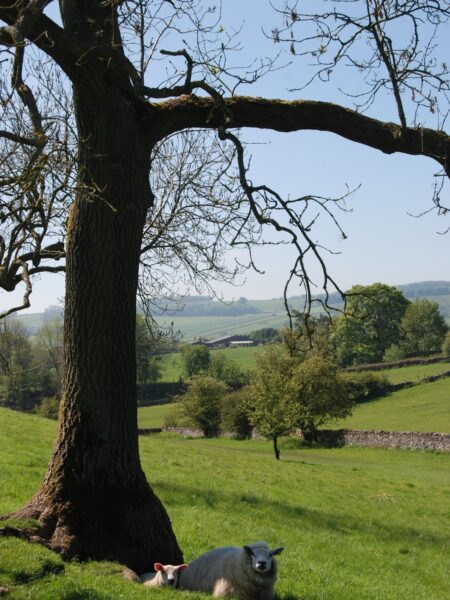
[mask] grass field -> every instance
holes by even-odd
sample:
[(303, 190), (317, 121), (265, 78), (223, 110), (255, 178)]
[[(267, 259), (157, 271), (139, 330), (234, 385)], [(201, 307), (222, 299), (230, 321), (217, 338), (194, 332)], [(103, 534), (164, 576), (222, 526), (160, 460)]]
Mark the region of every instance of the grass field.
[(332, 428), (371, 429), (378, 429), (392, 431), (417, 431), (450, 433), (450, 378), (445, 378), (432, 383), (425, 383), (401, 390), (379, 399), (359, 405), (353, 410), (353, 415), (346, 419), (333, 423)]
[[(224, 349), (211, 350), (211, 355), (222, 354), (229, 360), (236, 362), (243, 370), (249, 370), (253, 369), (255, 362), (254, 355), (263, 351), (265, 346), (255, 346), (253, 347), (224, 348)], [(160, 355), (161, 359), (159, 363), (162, 371), (161, 381), (165, 382), (178, 381), (182, 373), (181, 357), (181, 353), (177, 352)]]
[[(450, 478), (447, 454), (372, 449), (303, 449), (293, 440), (284, 441), (281, 462), (274, 461), (270, 444), (263, 441), (239, 442), (228, 440), (187, 440), (165, 434), (140, 440), (142, 462), (148, 477), (169, 512), (179, 541), (188, 560), (213, 547), (224, 544), (240, 544), (262, 538), (272, 545), (284, 545), (286, 549), (280, 558), (279, 599), (284, 600), (445, 600), (450, 588), (450, 530), (449, 526)], [(121, 579), (117, 565), (109, 563), (63, 563), (57, 555), (43, 548), (10, 538), (0, 538), (0, 584), (11, 588), (8, 598), (46, 600), (93, 600), (149, 598), (198, 600), (208, 597), (166, 589), (153, 592)], [(19, 507), (35, 490), (45, 469), (54, 433), (54, 423), (37, 417), (0, 410), (0, 490), (0, 513)]]
[(395, 384), (407, 381), (417, 382), (426, 377), (440, 374), (450, 370), (450, 362), (439, 362), (430, 364), (416, 365), (373, 372), (384, 375), (388, 378), (389, 382)]
[(171, 404), (166, 404), (144, 407), (138, 408), (138, 425), (140, 429), (149, 428), (154, 428), (163, 427), (165, 423), (165, 417), (175, 409), (177, 403), (169, 403)]

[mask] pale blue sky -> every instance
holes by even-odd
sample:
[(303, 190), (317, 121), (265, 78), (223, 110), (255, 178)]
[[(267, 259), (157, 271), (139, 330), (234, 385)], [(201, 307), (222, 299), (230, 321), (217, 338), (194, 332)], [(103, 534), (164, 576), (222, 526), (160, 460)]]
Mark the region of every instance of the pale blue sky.
[[(376, 281), (394, 284), (425, 280), (450, 280), (450, 233), (442, 236), (438, 233), (450, 226), (450, 216), (438, 218), (433, 212), (418, 219), (407, 215), (421, 213), (430, 208), (434, 179), (438, 165), (429, 159), (399, 155), (390, 156), (326, 133), (310, 132), (283, 134), (246, 130), (244, 134), (246, 140), (259, 143), (251, 147), (252, 159), (250, 176), (254, 183), (266, 183), (282, 193), (297, 196), (312, 193), (337, 196), (344, 193), (346, 183), (351, 187), (361, 186), (358, 192), (349, 199), (347, 205), (354, 212), (340, 215), (339, 220), (349, 239), (343, 241), (336, 230), (320, 220), (315, 231), (315, 239), (339, 254), (328, 256), (329, 271), (344, 290), (354, 284), (369, 284)], [(281, 296), (293, 257), (291, 248), (284, 246), (256, 250), (256, 262), (267, 274), (248, 273), (244, 284), (237, 288), (224, 285), (215, 288), (226, 300), (243, 296), (256, 299)], [(225, 29), (243, 22), (242, 41), (246, 48), (243, 57), (264, 56), (278, 49), (260, 33), (262, 25), (269, 31), (278, 22), (266, 0), (224, 0), (223, 21)], [(342, 103), (344, 99), (332, 85), (315, 85), (305, 92), (289, 93), (288, 88), (300, 85), (305, 65), (298, 62), (283, 70), (269, 75), (252, 89), (243, 89), (241, 93), (286, 98), (311, 98)], [(35, 284), (29, 312), (39, 312), (48, 305), (57, 304), (64, 293), (64, 277), (59, 275), (44, 277)], [(395, 119), (393, 102), (388, 98), (367, 114), (375, 117)], [(0, 292), (0, 308), (12, 305), (12, 295)], [(444, 57), (450, 55), (450, 35), (439, 49)], [(320, 274), (312, 270), (313, 278), (320, 287)], [(291, 287), (291, 295), (302, 293), (301, 289)]]

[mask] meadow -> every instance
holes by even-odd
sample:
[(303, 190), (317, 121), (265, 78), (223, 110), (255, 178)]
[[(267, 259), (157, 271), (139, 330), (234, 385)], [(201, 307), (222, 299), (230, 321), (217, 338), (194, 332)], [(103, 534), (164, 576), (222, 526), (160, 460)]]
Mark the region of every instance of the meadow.
[[(255, 356), (264, 350), (264, 346), (253, 346), (251, 347), (244, 347), (215, 349), (211, 350), (211, 356), (218, 354), (223, 354), (227, 359), (236, 363), (244, 370), (253, 370), (255, 363)], [(178, 381), (182, 374), (181, 352), (174, 352), (165, 354), (159, 355), (159, 364), (161, 368), (161, 381), (164, 382)]]
[(388, 381), (393, 384), (396, 384), (409, 381), (416, 383), (424, 378), (441, 374), (450, 370), (450, 361), (446, 362), (442, 362), (427, 364), (407, 366), (399, 368), (387, 369), (375, 372), (375, 374), (381, 374), (387, 377)]
[[(140, 439), (142, 463), (149, 480), (167, 508), (186, 560), (218, 545), (239, 544), (263, 538), (272, 546), (285, 545), (285, 551), (279, 558), (280, 580), (277, 587), (280, 600), (380, 600), (445, 600), (450, 588), (450, 532), (449, 521), (450, 483), (449, 456), (444, 454), (393, 450), (349, 448), (333, 449), (306, 449), (294, 440), (283, 441), (281, 461), (274, 461), (270, 444), (264, 441), (194, 440), (164, 434)], [(17, 539), (0, 538), (0, 585), (10, 587), (8, 598), (46, 600), (93, 600), (150, 598), (149, 590), (121, 579), (119, 566), (111, 563), (65, 563), (53, 552)], [(0, 413), (0, 490), (0, 514), (18, 507), (35, 491), (44, 472), (51, 448), (55, 425), (51, 421), (2, 409)], [(151, 592), (151, 597), (170, 600), (207, 598), (199, 594), (164, 589)]]
[(373, 429), (392, 431), (410, 431), (450, 433), (450, 378), (445, 378), (434, 382), (425, 383), (391, 393), (384, 397), (356, 406), (351, 416), (346, 419), (334, 422), (330, 428)]

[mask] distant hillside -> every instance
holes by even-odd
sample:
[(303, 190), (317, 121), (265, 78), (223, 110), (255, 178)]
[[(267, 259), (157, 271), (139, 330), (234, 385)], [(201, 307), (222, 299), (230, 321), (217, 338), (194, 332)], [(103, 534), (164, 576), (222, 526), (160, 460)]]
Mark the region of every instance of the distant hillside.
[[(269, 327), (279, 328), (288, 324), (283, 297), (261, 300), (250, 300), (242, 297), (232, 303), (226, 303), (203, 296), (187, 296), (174, 303), (166, 305), (170, 312), (157, 318), (159, 323), (168, 327), (173, 322), (173, 331), (179, 331), (185, 341), (190, 341), (199, 335), (210, 339), (237, 333), (246, 334), (258, 329)], [(441, 312), (450, 325), (450, 281), (426, 281), (395, 286), (409, 299), (427, 298), (438, 303)], [(32, 335), (46, 321), (56, 318), (62, 311), (57, 307), (50, 307), (43, 313), (19, 314), (15, 317), (20, 319)], [(302, 310), (305, 296), (295, 296), (288, 299), (291, 309)], [(337, 308), (342, 308), (342, 300), (338, 294), (331, 294), (329, 303)], [(160, 300), (160, 305), (165, 306), (164, 301)]]
[(237, 316), (261, 312), (261, 309), (257, 307), (250, 301), (243, 297), (233, 302), (222, 302), (206, 296), (187, 296), (177, 299), (176, 301), (163, 299), (154, 300), (154, 304), (168, 311), (181, 314), (185, 317), (199, 317), (222, 316)]

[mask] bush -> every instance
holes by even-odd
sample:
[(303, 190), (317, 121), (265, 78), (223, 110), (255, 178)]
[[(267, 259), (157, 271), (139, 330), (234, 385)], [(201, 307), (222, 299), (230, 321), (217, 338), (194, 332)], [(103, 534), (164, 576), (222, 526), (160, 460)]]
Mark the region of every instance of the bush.
[(180, 405), (181, 417), (185, 417), (193, 426), (200, 428), (206, 437), (213, 437), (218, 435), (220, 431), (221, 415), (221, 404), (224, 396), (229, 390), (228, 386), (222, 382), (216, 380), (208, 376), (200, 375), (190, 381), (188, 385), (188, 389), (187, 393), (179, 397)]
[(35, 410), (36, 414), (49, 419), (57, 420), (59, 411), (59, 400), (55, 397), (45, 397), (40, 404)]
[(227, 359), (223, 353), (216, 353), (211, 356), (211, 361), (208, 369), (207, 374), (215, 379), (223, 382), (234, 390), (241, 388), (249, 383), (250, 379), (249, 373), (242, 370), (240, 366), (235, 361)]
[(404, 359), (406, 357), (406, 353), (404, 348), (397, 344), (393, 344), (387, 348), (383, 356), (383, 362), (392, 362)]
[(385, 375), (376, 375), (373, 373), (366, 371), (345, 373), (342, 375), (349, 387), (349, 392), (354, 403), (361, 403), (383, 395), (389, 391), (390, 387), (390, 383)]
[(252, 429), (248, 415), (248, 402), (249, 394), (248, 389), (244, 388), (225, 395), (222, 401), (221, 410), (221, 430), (233, 433), (237, 439), (247, 439), (251, 437)]

